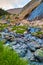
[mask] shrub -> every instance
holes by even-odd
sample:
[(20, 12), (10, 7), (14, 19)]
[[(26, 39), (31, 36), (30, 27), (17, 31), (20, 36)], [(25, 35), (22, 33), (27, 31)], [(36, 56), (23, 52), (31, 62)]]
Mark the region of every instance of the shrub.
[(7, 15), (8, 15), (11, 14), (6, 11), (0, 8), (0, 16)]

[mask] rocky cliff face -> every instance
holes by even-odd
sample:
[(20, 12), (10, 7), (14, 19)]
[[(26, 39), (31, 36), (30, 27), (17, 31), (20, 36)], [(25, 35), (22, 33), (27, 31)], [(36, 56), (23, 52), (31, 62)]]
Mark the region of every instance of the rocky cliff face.
[(40, 19), (43, 18), (43, 2), (35, 9), (34, 9), (28, 17), (28, 20)]
[(31, 13), (33, 9), (34, 9), (43, 1), (41, 0), (31, 0), (33, 1), (29, 1), (31, 2), (29, 3), (25, 6), (23, 8), (20, 14), (19, 13), (19, 18), (23, 19), (26, 15)]

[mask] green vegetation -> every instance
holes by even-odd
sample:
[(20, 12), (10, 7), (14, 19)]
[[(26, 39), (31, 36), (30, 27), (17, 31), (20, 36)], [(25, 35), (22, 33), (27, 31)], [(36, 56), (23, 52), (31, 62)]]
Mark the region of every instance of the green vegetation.
[(39, 31), (41, 32), (37, 32), (37, 34), (43, 34), (43, 32)]
[(9, 24), (0, 24), (0, 31), (2, 31), (9, 26), (7, 25)]
[(16, 33), (18, 33), (22, 34), (27, 30), (22, 29), (21, 30), (17, 30)]
[(3, 16), (0, 16), (0, 20), (2, 17)]
[(37, 36), (43, 35), (43, 32), (41, 31), (33, 33), (32, 34), (32, 35)]
[(15, 51), (8, 46), (4, 46), (2, 41), (0, 41), (0, 65), (27, 65), (29, 63), (25, 60), (24, 60), (21, 58), (19, 56)]
[(8, 12), (3, 10), (4, 9), (0, 9), (0, 16), (6, 15), (10, 14)]
[(24, 25), (22, 26), (13, 26), (12, 31), (16, 30), (16, 33), (18, 33), (22, 34), (27, 30), (28, 26)]

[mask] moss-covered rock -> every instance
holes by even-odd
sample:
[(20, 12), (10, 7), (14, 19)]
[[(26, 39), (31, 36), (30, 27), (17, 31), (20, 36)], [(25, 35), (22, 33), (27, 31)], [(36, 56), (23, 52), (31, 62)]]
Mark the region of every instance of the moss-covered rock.
[(39, 49), (35, 52), (35, 59), (36, 59), (41, 62), (43, 62), (43, 48)]
[(35, 32), (31, 34), (35, 36), (37, 37), (42, 38), (43, 38), (43, 32), (41, 31), (37, 32)]

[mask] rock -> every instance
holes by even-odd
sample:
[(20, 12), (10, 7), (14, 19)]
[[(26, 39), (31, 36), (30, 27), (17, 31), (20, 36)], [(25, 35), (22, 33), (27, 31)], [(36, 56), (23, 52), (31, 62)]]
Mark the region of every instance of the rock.
[(26, 31), (23, 33), (26, 34), (28, 32)]
[(20, 53), (20, 54), (21, 57), (25, 57), (27, 49), (26, 51), (26, 49), (22, 49)]
[(5, 34), (5, 38), (6, 40), (11, 42), (14, 41), (14, 36), (6, 35)]
[(40, 31), (42, 29), (38, 28), (30, 27), (29, 29), (28, 27), (28, 32), (32, 33)]
[(25, 58), (26, 58), (30, 59), (33, 55), (30, 50), (27, 50), (27, 52)]
[(31, 40), (36, 41), (36, 37), (32, 36), (31, 35)]
[(9, 34), (4, 32), (1, 32), (1, 35), (4, 40), (6, 35), (6, 37), (9, 36)]
[(20, 52), (16, 50), (21, 50), (19, 49), (20, 45), (21, 44), (15, 44), (17, 45), (12, 45), (12, 48), (17, 51), (18, 52)]
[(24, 57), (27, 51), (24, 47), (19, 45), (20, 44), (18, 44), (11, 47), (22, 57)]
[(43, 39), (37, 38), (36, 41), (36, 43), (37, 41), (40, 45), (43, 44)]
[(30, 59), (30, 61), (36, 61), (33, 55)]
[(40, 34), (36, 36), (40, 37), (39, 38), (43, 39), (43, 34)]
[(9, 44), (13, 46), (16, 45), (18, 44), (16, 43), (18, 42), (14, 41)]
[(20, 38), (19, 37), (19, 42), (24, 43), (24, 39)]
[(40, 44), (37, 43), (33, 41), (34, 42), (29, 42), (31, 43), (27, 44), (29, 49), (33, 52), (34, 52), (38, 49), (40, 48)]
[(20, 34), (16, 34), (15, 32), (14, 36), (17, 38), (21, 38), (21, 35)]
[(39, 49), (34, 53), (34, 55), (35, 59), (39, 61), (39, 62), (43, 62), (43, 48)]
[[(18, 54), (22, 57), (24, 57), (27, 52), (27, 45), (23, 44), (25, 43), (19, 42), (20, 43), (14, 42), (16, 43), (15, 45), (13, 41), (13, 45), (12, 48), (18, 53), (20, 53)], [(12, 43), (11, 42), (11, 44), (12, 44)]]
[(5, 28), (3, 32), (8, 33), (9, 31), (7, 28), (6, 29)]

